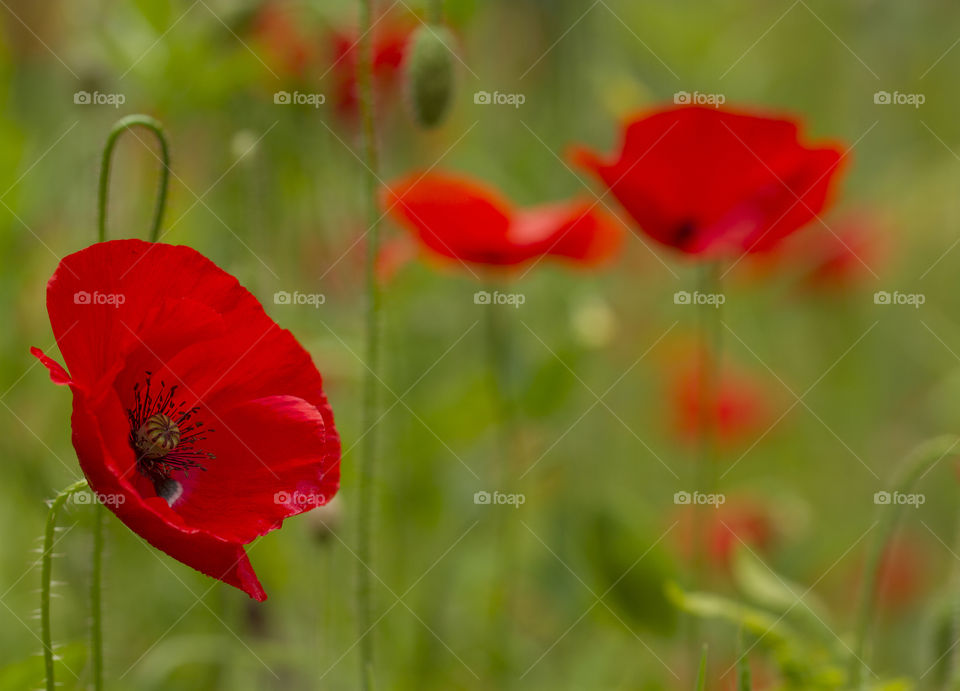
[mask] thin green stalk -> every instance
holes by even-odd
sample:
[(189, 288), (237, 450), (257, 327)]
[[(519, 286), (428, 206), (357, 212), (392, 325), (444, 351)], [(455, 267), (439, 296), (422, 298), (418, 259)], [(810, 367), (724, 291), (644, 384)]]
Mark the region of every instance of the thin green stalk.
[(87, 489), (87, 482), (83, 480), (71, 485), (59, 493), (52, 502), (48, 514), (45, 531), (41, 567), (40, 611), (41, 621), (41, 639), (44, 657), (46, 684), (47, 691), (55, 691), (55, 676), (50, 617), (50, 599), (52, 564), (52, 553), (54, 542), (57, 515), (61, 507), (72, 494)]
[(371, 534), (374, 520), (373, 491), (377, 449), (376, 441), (377, 429), (380, 323), (381, 295), (376, 273), (376, 261), (379, 249), (379, 214), (377, 200), (377, 190), (379, 182), (379, 167), (375, 127), (372, 75), (373, 54), (372, 37), (374, 0), (359, 0), (361, 41), (360, 46), (360, 58), (357, 62), (357, 74), (366, 176), (367, 211), (369, 224), (365, 273), (367, 298), (366, 321), (366, 370), (363, 388), (363, 422), (366, 433), (362, 440), (357, 508), (358, 543), (357, 610), (360, 640), (361, 689), (370, 691), (374, 684), (374, 661), (371, 567), (372, 557)]
[(94, 691), (100, 691), (103, 687), (103, 657), (102, 634), (102, 562), (104, 521), (106, 509), (95, 502), (93, 507), (94, 513), (92, 563), (92, 571), (90, 587), (90, 599), (91, 619), (90, 642), (93, 676), (93, 685)]
[(98, 242), (104, 242), (106, 238), (106, 214), (108, 198), (110, 171), (113, 152), (120, 135), (127, 130), (138, 125), (151, 131), (159, 141), (162, 166), (160, 173), (158, 196), (149, 238), (151, 242), (157, 242), (165, 208), (170, 169), (169, 148), (160, 122), (153, 118), (145, 115), (131, 115), (118, 120), (110, 131), (102, 156), (98, 192)]
[[(949, 589), (951, 602), (950, 621), (950, 631), (949, 640), (954, 641), (960, 639), (960, 565), (954, 565), (951, 585)], [(947, 682), (945, 688), (955, 691), (960, 690), (960, 652), (955, 645), (950, 652), (945, 678)], [(960, 551), (960, 514), (958, 514), (954, 537), (954, 552)]]
[[(505, 328), (500, 310), (505, 309), (492, 301), (485, 307), (486, 347), (492, 397), (497, 417), (497, 430), (498, 456), (496, 466), (496, 486), (492, 490), (507, 491), (510, 479), (510, 469), (514, 462), (518, 442), (516, 405), (511, 386), (511, 347), (509, 341), (509, 329)], [(510, 682), (510, 657), (512, 646), (509, 613), (513, 611), (512, 596), (512, 581), (515, 570), (515, 554), (513, 534), (507, 527), (508, 514), (500, 507), (493, 507), (498, 553), (497, 591), (493, 603), (493, 619), (496, 647), (492, 667), (500, 688), (506, 688)], [(496, 295), (497, 289), (491, 285), (487, 289), (491, 296)]]
[[(878, 576), (884, 552), (900, 515), (902, 506), (892, 503), (878, 505), (876, 524), (877, 528), (868, 552), (857, 611), (854, 635), (854, 643), (849, 672), (851, 681), (850, 688), (855, 689), (861, 688), (862, 675), (867, 638), (873, 614)], [(919, 445), (906, 457), (893, 485), (893, 493), (909, 493), (917, 482), (960, 442), (960, 438), (952, 435), (944, 435), (927, 441)]]
[(435, 25), (441, 23), (443, 10), (442, 7), (443, 0), (428, 0), (427, 18), (430, 23)]
[[(698, 455), (696, 462), (694, 491), (714, 493), (717, 483), (717, 433), (716, 406), (722, 361), (722, 316), (720, 306), (705, 301), (698, 309), (699, 354), (700, 358), (698, 373)], [(701, 264), (697, 291), (703, 296), (719, 294), (721, 286), (721, 264), (717, 262)], [(694, 508), (694, 566), (699, 576), (706, 560), (705, 528), (701, 510)]]

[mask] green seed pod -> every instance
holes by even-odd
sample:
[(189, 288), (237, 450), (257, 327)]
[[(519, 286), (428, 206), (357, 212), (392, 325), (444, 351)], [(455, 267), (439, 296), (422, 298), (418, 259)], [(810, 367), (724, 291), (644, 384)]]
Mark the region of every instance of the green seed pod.
[(414, 120), (424, 128), (433, 128), (441, 123), (451, 103), (454, 85), (453, 56), (451, 52), (454, 45), (454, 39), (452, 33), (444, 27), (437, 25), (422, 25), (415, 31), (411, 41), (412, 46), (409, 56), (407, 71), (407, 93)]

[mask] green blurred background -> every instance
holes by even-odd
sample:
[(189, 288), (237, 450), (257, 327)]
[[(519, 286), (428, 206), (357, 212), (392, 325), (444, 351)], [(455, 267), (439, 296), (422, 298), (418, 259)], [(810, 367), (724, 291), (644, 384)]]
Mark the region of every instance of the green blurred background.
[[(260, 605), (158, 553), (111, 517), (108, 522), (104, 619), (108, 689), (351, 689), (357, 686), (357, 627), (351, 603), (357, 567), (353, 518), (363, 350), (363, 171), (354, 114), (338, 105), (333, 31), (349, 31), (356, 9), (347, 0), (285, 3), (138, 0), (126, 3), (5, 0), (0, 13), (0, 299), (7, 328), (0, 329), (0, 448), (5, 470), (0, 502), (0, 689), (38, 687), (37, 549), (49, 498), (80, 475), (69, 437), (70, 393), (55, 387), (27, 351), (32, 344), (56, 353), (44, 305), (44, 287), (60, 258), (95, 241), (95, 192), (101, 146), (114, 120), (139, 111), (161, 119), (171, 141), (173, 175), (163, 241), (191, 245), (237, 276), (310, 351), (325, 378), (345, 448), (339, 508), (323, 518), (300, 516), (250, 547), (250, 557), (271, 599)], [(521, 205), (590, 194), (593, 184), (567, 167), (564, 151), (575, 142), (610, 150), (626, 113), (670, 101), (678, 91), (724, 94), (728, 104), (797, 112), (814, 138), (837, 139), (854, 148), (828, 224), (848, 213), (868, 215), (869, 273), (841, 290), (806, 290), (785, 263), (759, 275), (738, 266), (725, 285), (723, 358), (766, 390), (764, 424), (722, 452), (720, 490), (764, 506), (773, 536), (762, 552), (769, 566), (824, 603), (825, 649), (847, 646), (857, 582), (876, 511), (872, 494), (887, 487), (900, 457), (927, 436), (955, 429), (960, 398), (959, 249), (960, 120), (955, 76), (960, 68), (960, 7), (951, 2), (828, 1), (447, 0), (446, 19), (458, 38), (457, 89), (451, 116), (439, 130), (424, 134), (409, 119), (399, 82), (377, 93), (384, 179), (434, 165), (484, 178)], [(518, 430), (510, 460), (499, 453), (485, 337), (490, 307), (473, 304), (478, 281), (462, 270), (419, 260), (402, 266), (386, 281), (383, 410), (375, 540), (377, 676), (382, 689), (692, 689), (701, 640), (710, 641), (711, 688), (730, 688), (738, 643), (735, 623), (694, 624), (664, 601), (663, 584), (670, 580), (744, 601), (751, 589), (720, 563), (693, 577), (683, 556), (683, 516), (672, 495), (693, 488), (696, 449), (674, 432), (669, 382), (695, 338), (701, 310), (673, 303), (674, 292), (696, 288), (698, 268), (632, 234), (614, 266), (589, 274), (547, 262), (499, 288), (527, 297), (520, 309), (499, 308), (495, 316), (508, 333)], [(952, 575), (957, 570), (955, 465), (947, 458), (921, 482), (926, 504), (904, 512), (901, 601), (880, 610), (871, 665), (880, 677), (911, 676), (921, 688), (937, 688), (952, 640), (943, 633)], [(66, 688), (85, 688), (90, 508), (74, 506), (62, 516), (53, 629), (65, 659), (58, 677)], [(158, 165), (141, 131), (119, 144), (111, 193), (110, 237), (144, 236), (152, 208)], [(758, 689), (783, 685), (767, 636), (749, 653)], [(477, 90), (525, 94), (521, 108), (475, 105)], [(876, 290), (924, 294), (922, 308), (873, 304)], [(523, 493), (521, 508), (476, 505), (475, 491)], [(321, 107), (274, 104), (280, 90), (325, 94)], [(922, 107), (875, 104), (879, 90), (925, 95)], [(276, 291), (324, 294), (322, 306), (274, 304)], [(385, 0), (381, 9), (415, 26), (423, 6)], [(125, 96), (121, 107), (73, 102), (80, 90)], [(307, 59), (298, 75), (286, 58), (302, 42)], [(288, 19), (287, 29), (263, 29), (266, 10)], [(385, 243), (403, 234), (386, 222)]]

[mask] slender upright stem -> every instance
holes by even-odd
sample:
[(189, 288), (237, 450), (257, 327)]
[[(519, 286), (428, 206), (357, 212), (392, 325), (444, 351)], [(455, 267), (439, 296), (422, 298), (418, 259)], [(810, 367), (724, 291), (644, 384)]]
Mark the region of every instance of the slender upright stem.
[[(510, 331), (504, 323), (504, 308), (492, 302), (485, 306), (486, 347), (492, 399), (496, 415), (497, 456), (495, 468), (495, 491), (509, 491), (511, 468), (515, 463), (519, 447), (516, 403), (511, 385), (512, 377)], [(493, 637), (496, 642), (493, 650), (491, 666), (497, 688), (506, 689), (512, 685), (511, 673), (512, 631), (510, 624), (510, 615), (513, 610), (513, 579), (516, 572), (515, 533), (509, 529), (508, 521), (512, 518), (506, 511), (498, 510), (494, 512), (494, 526), (498, 549), (497, 554), (496, 589), (493, 600)], [(487, 288), (491, 296), (496, 293), (496, 287), (492, 285)]]
[(158, 196), (154, 212), (150, 235), (150, 242), (157, 242), (165, 208), (169, 177), (169, 148), (160, 122), (153, 118), (145, 115), (131, 115), (117, 121), (110, 132), (102, 154), (98, 193), (98, 241), (103, 242), (106, 238), (106, 220), (111, 162), (114, 149), (121, 134), (132, 127), (139, 126), (150, 130), (158, 139), (160, 146), (162, 167), (160, 173)]
[[(850, 689), (860, 689), (867, 637), (872, 619), (878, 578), (885, 550), (900, 515), (901, 506), (891, 502), (878, 505), (876, 527), (868, 553), (856, 616), (853, 653), (850, 659)], [(916, 483), (960, 442), (960, 438), (949, 434), (928, 440), (919, 445), (906, 457), (892, 489), (894, 493), (909, 493)]]
[(357, 610), (360, 639), (361, 689), (368, 691), (373, 688), (374, 648), (372, 631), (371, 577), (370, 573), (372, 557), (371, 535), (374, 518), (373, 493), (377, 448), (376, 441), (377, 429), (380, 323), (381, 295), (375, 269), (379, 246), (379, 216), (377, 200), (377, 189), (379, 182), (379, 167), (375, 127), (372, 81), (373, 50), (372, 43), (373, 10), (374, 0), (359, 0), (361, 41), (357, 73), (366, 175), (367, 215), (369, 221), (366, 263), (366, 368), (363, 389), (363, 425), (367, 432), (362, 440), (357, 507), (358, 543)]
[(87, 482), (83, 480), (71, 485), (59, 493), (51, 503), (46, 522), (41, 567), (40, 609), (41, 623), (41, 640), (43, 648), (46, 682), (47, 691), (54, 691), (56, 686), (50, 617), (50, 600), (52, 565), (52, 553), (54, 542), (57, 514), (71, 494), (87, 489)]
[(94, 513), (92, 560), (92, 570), (90, 588), (91, 627), (90, 634), (90, 646), (91, 650), (94, 691), (100, 691), (103, 687), (103, 657), (102, 634), (102, 562), (104, 521), (106, 509), (95, 502), (93, 507)]
[(428, 0), (427, 16), (428, 20), (431, 24), (439, 24), (442, 20), (442, 8), (443, 0)]
[[(722, 361), (722, 317), (720, 307), (712, 301), (704, 301), (698, 308), (699, 356), (698, 375), (698, 410), (697, 441), (699, 448), (696, 462), (694, 491), (711, 493), (717, 489), (717, 402)], [(698, 288), (700, 295), (717, 295), (720, 291), (720, 262), (701, 264)], [(706, 559), (705, 528), (701, 510), (694, 508), (694, 564), (698, 577)]]

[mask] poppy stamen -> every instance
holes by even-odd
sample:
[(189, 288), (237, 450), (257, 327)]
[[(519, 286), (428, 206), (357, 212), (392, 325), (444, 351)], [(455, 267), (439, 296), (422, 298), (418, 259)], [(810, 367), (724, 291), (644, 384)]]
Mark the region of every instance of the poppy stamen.
[(204, 441), (213, 430), (194, 418), (199, 412), (199, 407), (185, 409), (185, 401), (176, 399), (177, 385), (167, 388), (165, 382), (161, 380), (159, 392), (151, 393), (152, 373), (147, 370), (144, 389), (138, 382), (134, 386), (134, 407), (127, 411), (130, 424), (129, 442), (137, 457), (137, 469), (153, 482), (158, 491), (168, 483), (172, 471), (182, 471), (187, 475), (190, 469), (206, 470), (202, 462), (215, 458), (214, 454), (197, 448), (198, 443)]

